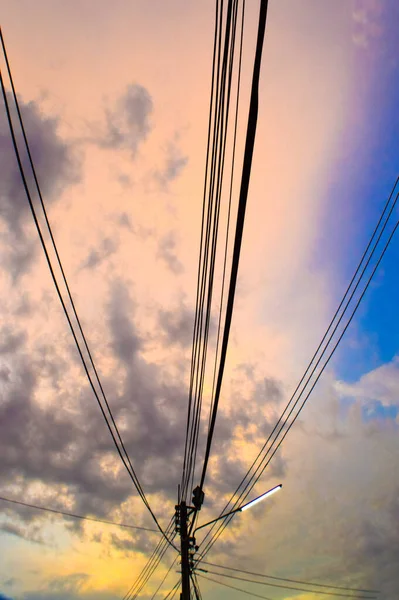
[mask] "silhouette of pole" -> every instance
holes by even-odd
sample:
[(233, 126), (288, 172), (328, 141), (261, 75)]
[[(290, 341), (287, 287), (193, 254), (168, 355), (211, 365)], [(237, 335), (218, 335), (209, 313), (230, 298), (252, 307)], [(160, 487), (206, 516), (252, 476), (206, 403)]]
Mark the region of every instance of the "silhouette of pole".
[(180, 506), (180, 527), (181, 549), (181, 563), (182, 585), (182, 591), (180, 596), (181, 600), (190, 600), (190, 575), (189, 552), (188, 518), (186, 502), (182, 500)]

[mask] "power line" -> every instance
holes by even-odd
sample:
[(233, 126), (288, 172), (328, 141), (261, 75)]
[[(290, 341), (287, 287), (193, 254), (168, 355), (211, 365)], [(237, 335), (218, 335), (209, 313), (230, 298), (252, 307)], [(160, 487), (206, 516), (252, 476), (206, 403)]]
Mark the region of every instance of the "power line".
[(0, 70), (0, 80), (5, 107), (13, 145), (21, 177), (35, 224), (50, 272), (54, 284), (65, 315), (67, 320), (84, 369), (89, 382), (108, 428), (117, 451), (137, 490), (162, 535), (165, 535), (146, 498), (143, 490), (134, 469), (109, 405), (80, 322), (60, 258), (47, 214), (25, 130), (6, 49), (1, 27), (0, 28), (0, 38), (3, 52), (11, 85), (13, 97), (30, 164), (51, 240), (78, 326), (107, 409), (123, 452), (120, 448), (105, 411), (91, 377), (62, 295), (58, 283), (43, 236), (32, 200), (25, 176), (24, 170), (15, 136), (13, 125), (2, 75)]
[(259, 598), (263, 600), (273, 600), (268, 597), (254, 593), (255, 592), (250, 592), (241, 588), (236, 587), (226, 583), (226, 582), (219, 581), (214, 579), (198, 573), (197, 575), (202, 578), (225, 587), (238, 591), (245, 594)]
[(341, 593), (343, 592), (333, 591), (314, 590), (303, 588), (290, 586), (286, 585), (276, 584), (264, 581), (258, 581), (228, 574), (224, 574), (207, 570), (204, 572), (214, 575), (228, 578), (249, 583), (253, 583), (259, 585), (265, 585), (276, 588), (304, 592), (308, 593), (319, 594), (337, 597), (354, 598), (363, 600), (370, 599), (375, 600), (376, 596), (363, 596)]
[(261, 0), (258, 28), (258, 32), (253, 74), (249, 113), (240, 192), (234, 246), (227, 305), (218, 374), (211, 419), (207, 440), (203, 467), (200, 484), (200, 488), (203, 489), (210, 454), (216, 419), (227, 352), (234, 302), (240, 254), (250, 177), (257, 122), (258, 108), (258, 93), (260, 74), (260, 69), (267, 14), (268, 0)]
[(155, 533), (160, 533), (158, 529), (154, 529), (138, 526), (115, 522), (98, 518), (84, 516), (76, 514), (58, 510), (53, 509), (37, 505), (30, 504), (23, 502), (7, 498), (0, 496), (0, 500), (3, 501), (15, 504), (33, 509), (44, 511), (56, 514), (77, 519), (84, 520), (106, 524), (125, 528), (142, 530)]
[[(334, 353), (354, 316), (361, 301), (397, 229), (398, 222), (393, 230), (351, 314), (332, 351), (326, 360), (298, 411), (266, 463), (265, 462), (267, 456), (272, 449), (273, 445), (298, 403), (324, 355), (338, 327), (341, 322), (373, 256), (384, 232), (398, 200), (399, 194), (398, 192), (390, 209), (380, 232), (352, 293), (347, 301), (343, 311), (310, 375), (288, 415), (279, 429), (271, 445), (235, 502), (234, 507), (245, 500), (261, 476), (299, 415), (320, 377)], [(323, 339), (309, 364), (305, 373), (275, 426), (258, 455), (224, 509), (221, 514), (226, 511), (252, 471), (283, 418), (311, 367), (338, 314), (361, 268), (381, 224), (384, 216), (388, 209), (396, 189), (399, 179), (397, 178), (385, 206), (381, 216), (375, 228), (371, 239), (364, 253), (353, 277)], [(217, 531), (202, 553), (202, 557), (208, 552), (216, 540), (234, 516), (234, 514), (222, 522)], [(214, 525), (207, 534), (202, 543), (208, 538), (214, 528)]]
[[(135, 600), (141, 592), (159, 565), (162, 559), (169, 547), (166, 540), (163, 536), (156, 546), (142, 570), (137, 578), (123, 598), (123, 600)], [(173, 528), (173, 517), (169, 522), (168, 526), (166, 529), (166, 535), (169, 536)]]
[(178, 580), (174, 586), (167, 595), (168, 596), (165, 596), (163, 600), (168, 600), (170, 596), (170, 600), (174, 600), (173, 599), (178, 589), (180, 582), (180, 580)]
[(231, 93), (238, 6), (238, 0), (229, 0), (226, 18), (222, 61), (223, 4), (216, 2), (216, 13), (210, 109), (202, 217), (200, 249), (198, 270), (196, 310), (194, 326), (187, 425), (181, 494), (182, 498), (186, 498), (190, 478), (194, 477), (199, 431), (209, 332), (219, 224), (223, 175), (224, 171), (226, 144)]
[(263, 574), (254, 572), (247, 571), (240, 569), (217, 564), (201, 560), (201, 563), (207, 565), (232, 571), (260, 577), (274, 580), (305, 585), (312, 586), (328, 588), (345, 591), (349, 591), (367, 593), (381, 593), (377, 590), (354, 588), (343, 586), (338, 586), (329, 584), (312, 582), (301, 580), (292, 579), (268, 575)]
[[(229, 73), (227, 87), (227, 97), (224, 123), (221, 127), (221, 147), (219, 157), (219, 171), (216, 184), (217, 216), (217, 223), (219, 228), (219, 220), (225, 165), (225, 158), (232, 84), (237, 25), (238, 13), (238, 1), (235, 1), (232, 7), (231, 36), (231, 40), (229, 52), (229, 64), (225, 63)], [(230, 187), (226, 228), (226, 237), (224, 255), (224, 264), (222, 278), (222, 283), (219, 316), (217, 343), (215, 354), (215, 371), (218, 352), (218, 345), (220, 333), (220, 320), (223, 303), (224, 290), (230, 220), (232, 196), (232, 188), (234, 172), (235, 147), (238, 116), (238, 104), (240, 85), (244, 16), (245, 2), (243, 0), (242, 9), (240, 48), (238, 63), (238, 69), (236, 103), (232, 160), (231, 166)], [(197, 454), (199, 436), (200, 416), (201, 404), (198, 413), (192, 470), (192, 487), (194, 487), (195, 466)], [(216, 260), (217, 240), (217, 234), (212, 247), (212, 262), (211, 289), (213, 289), (213, 283)], [(203, 361), (203, 366), (200, 391), (200, 402), (202, 405), (202, 398), (205, 374), (205, 361), (206, 355), (204, 352)], [(209, 322), (211, 314), (211, 310), (212, 294), (208, 300), (207, 318), (208, 320), (207, 337), (209, 330)], [(212, 389), (210, 413), (209, 419), (211, 419), (213, 398), (213, 391)]]
[(199, 587), (198, 582), (196, 578), (195, 573), (190, 572), (191, 581), (192, 581), (196, 600), (202, 600), (202, 596)]
[(197, 275), (197, 282), (196, 305), (194, 324), (191, 363), (191, 370), (188, 409), (184, 454), (182, 484), (182, 493), (184, 484), (186, 477), (188, 444), (192, 404), (192, 392), (194, 372), (194, 366), (196, 358), (196, 354), (198, 343), (198, 321), (200, 309), (200, 286), (203, 242), (206, 202), (206, 194), (208, 174), (209, 156), (211, 138), (212, 120), (212, 111), (214, 92), (215, 71), (216, 65), (216, 57), (218, 41), (218, 22), (219, 24), (218, 14), (219, 4), (217, 0), (216, 5), (216, 12), (214, 38), (213, 52), (212, 75), (210, 101), (208, 125), (207, 146), (205, 166), (205, 177), (203, 198), (201, 224), (200, 248)]
[(154, 593), (151, 599), (152, 600), (154, 600), (158, 592), (164, 583), (169, 574), (174, 566), (177, 560), (179, 555), (176, 555), (174, 559), (164, 577), (160, 583), (158, 587)]

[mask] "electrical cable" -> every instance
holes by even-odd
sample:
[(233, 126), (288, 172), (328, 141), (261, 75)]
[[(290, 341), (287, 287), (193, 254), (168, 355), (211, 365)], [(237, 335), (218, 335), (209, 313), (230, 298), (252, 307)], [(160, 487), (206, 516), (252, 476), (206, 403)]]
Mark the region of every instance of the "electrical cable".
[(302, 580), (292, 579), (268, 575), (263, 574), (225, 566), (205, 561), (201, 561), (201, 563), (207, 565), (219, 568), (254, 576), (285, 582), (298, 584), (303, 585), (334, 589), (344, 591), (359, 592), (363, 593), (376, 594), (380, 593), (378, 590), (355, 588), (343, 586), (338, 586), (329, 584), (312, 582)]
[[(200, 421), (208, 344), (215, 269), (220, 210), (225, 160), (226, 145), (228, 126), (231, 91), (237, 21), (238, 1), (229, 3), (229, 8), (227, 16), (226, 30), (231, 30), (231, 35), (226, 35), (222, 72), (222, 93), (218, 119), (220, 127), (219, 146), (216, 181), (212, 179), (211, 195), (215, 197), (215, 205), (213, 221), (213, 229), (209, 271), (209, 276), (203, 349), (199, 382), (197, 390), (197, 409), (194, 421), (194, 434), (192, 444), (192, 455), (191, 468), (193, 485), (198, 442)], [(226, 93), (226, 80), (228, 70), (227, 91)]]
[(0, 496), (0, 501), (3, 501), (38, 510), (50, 512), (54, 514), (58, 514), (63, 516), (70, 517), (77, 519), (84, 520), (106, 524), (120, 527), (125, 528), (142, 530), (154, 533), (160, 533), (158, 529), (154, 529), (110, 521), (98, 518), (84, 516), (76, 514), (31, 504), (7, 498)]
[(250, 177), (257, 122), (258, 108), (258, 94), (261, 60), (267, 15), (268, 0), (261, 0), (259, 17), (257, 41), (254, 64), (249, 112), (243, 165), (237, 219), (228, 297), (218, 374), (211, 421), (208, 433), (203, 467), (201, 477), (200, 488), (203, 489), (210, 453), (214, 431), (226, 358), (233, 310), (240, 254)]
[[(220, 205), (218, 194), (215, 194), (215, 175), (217, 168), (219, 169), (217, 177), (220, 181), (220, 153), (218, 149), (222, 139), (225, 89), (227, 66), (228, 47), (230, 32), (232, 1), (230, 0), (226, 20), (226, 29), (221, 76), (221, 82), (217, 81), (215, 106), (217, 106), (214, 117), (212, 154), (210, 174), (208, 213), (204, 249), (204, 265), (202, 271), (200, 298), (201, 304), (201, 310), (199, 322), (200, 334), (203, 339), (202, 349), (198, 355), (195, 377), (195, 408), (190, 437), (190, 450), (189, 467), (185, 484), (185, 492), (186, 494), (191, 471), (193, 467), (193, 459), (198, 431), (202, 399), (201, 390), (203, 381), (210, 319), (210, 304), (212, 296), (212, 273), (214, 269), (214, 251), (217, 233), (217, 217)], [(208, 289), (208, 299), (205, 318), (205, 323), (203, 326), (203, 308), (207, 287)], [(221, 35), (219, 41), (218, 64), (218, 74), (220, 69)], [(223, 14), (221, 9), (220, 16), (220, 29), (222, 29), (222, 22)], [(211, 230), (212, 234), (211, 254), (209, 254)]]
[(168, 600), (169, 596), (170, 598), (170, 600), (174, 600), (173, 599), (176, 593), (180, 583), (180, 580), (178, 580), (174, 586), (167, 595), (168, 596), (165, 596), (163, 600)]
[(368, 599), (371, 600), (375, 600), (377, 596), (362, 596), (344, 593), (336, 591), (332, 591), (314, 590), (304, 588), (296, 587), (268, 582), (264, 581), (258, 581), (245, 578), (229, 574), (225, 574), (207, 570), (204, 572), (214, 575), (228, 578), (249, 583), (253, 583), (259, 585), (264, 585), (276, 588), (302, 592), (309, 593), (326, 595), (330, 596), (348, 598), (352, 598), (364, 600)]
[(92, 380), (72, 323), (59, 287), (38, 220), (27, 183), (16, 140), (5, 88), (1, 72), (0, 77), (2, 92), (11, 136), (22, 180), (34, 221), (55, 288), (71, 331), (83, 366), (87, 377), (108, 428), (117, 451), (139, 494), (150, 513), (160, 532), (165, 535), (145, 496), (126, 449), (105, 394), (77, 313), (51, 229), (38, 180), (25, 130), (11, 71), (1, 27), (0, 28), (0, 38), (12, 90), (13, 97), (30, 164), (46, 222), (57, 259), (73, 310), (83, 340), (93, 369), (113, 425), (122, 448), (124, 455), (122, 453)]
[(154, 549), (147, 562), (140, 573), (135, 581), (131, 586), (124, 596), (122, 600), (127, 600), (131, 598), (134, 593), (139, 590), (140, 586), (144, 581), (147, 574), (162, 551), (165, 545), (165, 541), (163, 537), (158, 543)]
[(192, 582), (196, 600), (201, 600), (201, 596), (198, 583), (195, 577), (194, 573), (190, 572), (190, 577)]
[(212, 389), (210, 410), (209, 419), (209, 425), (210, 425), (213, 403), (214, 392), (216, 379), (216, 371), (220, 337), (221, 327), (222, 307), (223, 305), (226, 269), (227, 265), (227, 258), (229, 234), (232, 199), (235, 160), (238, 117), (240, 90), (243, 42), (244, 24), (245, 10), (245, 0), (243, 0), (242, 7), (241, 33), (240, 40), (240, 45), (238, 65), (237, 92), (236, 101), (236, 106), (233, 141), (231, 174), (227, 220), (226, 229), (226, 238), (224, 254), (221, 295), (220, 306), (218, 320), (218, 325), (214, 368)]
[(199, 312), (200, 279), (201, 273), (202, 248), (204, 228), (208, 171), (209, 153), (211, 136), (212, 120), (212, 112), (214, 91), (215, 71), (215, 63), (218, 35), (218, 22), (219, 24), (218, 13), (219, 3), (217, 0), (216, 5), (216, 11), (212, 67), (211, 90), (208, 126), (207, 145), (205, 168), (205, 178), (203, 200), (201, 223), (200, 249), (199, 256), (197, 278), (197, 285), (196, 306), (194, 324), (191, 363), (191, 370), (189, 396), (188, 411), (184, 454), (183, 473), (181, 487), (182, 489), (184, 480), (185, 482), (189, 431), (191, 413), (192, 397), (192, 389), (194, 372), (195, 352), (197, 345), (198, 329), (197, 324)]
[[(262, 470), (259, 476), (259, 479), (279, 448), (298, 417), (306, 402), (318, 381), (325, 368), (329, 362), (342, 338), (351, 322), (358, 307), (386, 251), (399, 225), (399, 222), (397, 222), (389, 238), (377, 263), (374, 268), (360, 297), (351, 315), (349, 320), (337, 341), (311, 388), (301, 405), (298, 411), (266, 463), (262, 466)], [(207, 549), (201, 556), (203, 556), (208, 552), (222, 532), (234, 516), (234, 514), (224, 521), (222, 526), (222, 530), (219, 529), (214, 539), (209, 548), (209, 542)], [(244, 501), (246, 497), (244, 496)]]
[[(186, 498), (190, 475), (193, 479), (198, 442), (200, 418), (210, 320), (213, 284), (220, 208), (221, 184), (223, 173), (233, 65), (238, 2), (230, 0), (227, 13), (223, 57), (220, 83), (218, 77), (220, 71), (221, 37), (223, 14), (217, 5), (215, 33), (213, 71), (210, 116), (215, 105), (213, 131), (212, 152), (209, 151), (211, 133), (208, 127), (208, 139), (206, 173), (204, 188), (204, 196), (197, 292), (196, 315), (195, 321), (189, 398), (188, 421), (186, 436), (185, 455), (181, 488), (182, 492), (181, 496)], [(204, 227), (205, 207), (207, 203), (206, 229)], [(204, 316), (204, 304), (206, 295), (208, 299)], [(206, 203), (206, 198), (209, 178), (209, 197)], [(215, 69), (215, 59), (217, 47), (217, 66)], [(228, 72), (228, 76), (226, 92), (226, 77)]]
[[(290, 425), (284, 436), (268, 461), (264, 465), (264, 457), (255, 472), (234, 505), (235, 507), (244, 498), (244, 500), (257, 482), (295, 421), (336, 349), (354, 315), (389, 244), (396, 230), (396, 225), (364, 290), (350, 317), (350, 319), (340, 336), (332, 352), (324, 365), (294, 420)], [(358, 287), (380, 241), (390, 218), (397, 203), (399, 194), (397, 194), (380, 233), (357, 283), (354, 290), (348, 300), (343, 312), (328, 341), (327, 344), (299, 396), (283, 425), (280, 429), (279, 433), (287, 422), (290, 415), (304, 392), (306, 386), (316, 369), (327, 349), (329, 344), (347, 309)], [(323, 339), (325, 340), (327, 333), (331, 328), (352, 286), (376, 235), (383, 218), (388, 208), (395, 191), (399, 178), (397, 178), (371, 239), (364, 253), (356, 271), (335, 314)], [(265, 444), (230, 500), (221, 514), (225, 512), (243, 484), (261, 455), (267, 444), (271, 438), (282, 418), (281, 416)], [(323, 342), (321, 342), (298, 386), (283, 412), (284, 415), (311, 366)], [(244, 497), (244, 492), (246, 492), (250, 483), (261, 467), (262, 469), (260, 474), (252, 485), (248, 493)], [(228, 520), (224, 520), (220, 526), (218, 531), (225, 528), (234, 516), (232, 515)], [(209, 536), (214, 527), (208, 532), (203, 541)], [(272, 449), (271, 445), (266, 454)]]
[(174, 566), (177, 560), (179, 555), (176, 555), (172, 563), (169, 568), (164, 577), (160, 583), (158, 587), (154, 593), (151, 599), (152, 600), (154, 600), (157, 594), (164, 583), (170, 572)]
[[(227, 258), (229, 235), (233, 185), (237, 134), (240, 91), (242, 60), (243, 40), (244, 30), (245, 8), (245, 0), (243, 0), (241, 18), (238, 65), (237, 86), (235, 114), (234, 121), (233, 145), (232, 150), (231, 171), (229, 191), (229, 196), (226, 229), (226, 237), (223, 262), (222, 285), (221, 289), (219, 313), (216, 345), (213, 375), (213, 379), (209, 417), (209, 425), (211, 420), (216, 374), (217, 364), (221, 327), (221, 323), (224, 295), (225, 279), (227, 263)], [(195, 526), (196, 520), (199, 513), (197, 511), (193, 518), (190, 531), (190, 535)], [(197, 455), (198, 436), (197, 441), (194, 457)], [(194, 478), (194, 468), (191, 476)], [(192, 487), (194, 485), (192, 479)], [(194, 464), (195, 466), (195, 457)]]
[[(135, 600), (147, 583), (157, 568), (169, 547), (165, 538), (163, 537), (158, 543), (136, 580), (124, 597), (123, 600)], [(170, 535), (173, 528), (174, 517), (172, 517), (166, 529), (166, 536)], [(172, 541), (175, 536), (173, 534)]]
[(214, 579), (198, 573), (197, 575), (202, 578), (225, 587), (241, 592), (254, 597), (260, 598), (263, 600), (273, 600), (268, 597), (254, 593), (255, 592), (250, 592), (241, 588), (236, 587), (226, 583), (226, 582), (219, 581)]

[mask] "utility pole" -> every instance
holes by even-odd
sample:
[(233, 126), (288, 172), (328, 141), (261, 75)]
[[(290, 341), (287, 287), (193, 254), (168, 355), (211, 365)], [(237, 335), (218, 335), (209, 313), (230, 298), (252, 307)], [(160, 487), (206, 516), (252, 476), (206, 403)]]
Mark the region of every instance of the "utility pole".
[[(181, 559), (182, 591), (180, 596), (180, 600), (190, 600), (191, 596), (190, 583), (190, 577), (193, 566), (194, 552), (199, 549), (195, 544), (195, 537), (191, 535), (194, 523), (196, 513), (200, 510), (204, 499), (204, 493), (198, 486), (193, 492), (193, 506), (188, 506), (184, 500), (180, 499), (180, 504), (175, 506), (175, 531), (180, 534), (181, 548)], [(194, 515), (190, 526), (189, 521), (190, 515)], [(177, 497), (180, 497), (180, 489)]]
[(181, 562), (182, 584), (181, 600), (190, 600), (190, 574), (189, 551), (188, 519), (187, 507), (186, 502), (182, 500), (180, 504), (180, 527), (181, 549)]

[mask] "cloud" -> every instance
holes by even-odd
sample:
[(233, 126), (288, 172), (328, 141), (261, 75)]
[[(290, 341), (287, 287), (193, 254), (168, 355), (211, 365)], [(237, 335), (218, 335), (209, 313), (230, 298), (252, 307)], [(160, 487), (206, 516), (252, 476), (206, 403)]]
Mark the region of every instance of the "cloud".
[(59, 592), (75, 593), (80, 591), (82, 587), (88, 580), (88, 575), (84, 573), (74, 573), (69, 575), (61, 577), (57, 577), (49, 582), (48, 587), (50, 591)]
[(361, 376), (359, 380), (352, 384), (340, 381), (336, 385), (337, 391), (343, 396), (357, 400), (364, 406), (375, 403), (376, 401), (380, 402), (383, 406), (399, 406), (399, 399), (398, 395), (399, 385), (399, 357), (395, 357), (390, 363), (387, 363)]
[(182, 273), (184, 270), (183, 266), (177, 256), (176, 249), (176, 240), (174, 232), (169, 232), (159, 241), (158, 248), (157, 256), (166, 264), (170, 271), (177, 275)]
[(194, 312), (182, 305), (181, 305), (179, 310), (160, 310), (158, 316), (158, 325), (165, 336), (165, 340), (168, 345), (176, 345), (184, 347), (188, 347), (192, 343), (194, 323)]
[(26, 338), (26, 334), (22, 332), (17, 331), (13, 331), (10, 326), (3, 326), (3, 327), (0, 333), (0, 354), (8, 354), (13, 353), (22, 346)]
[(40, 526), (35, 526), (31, 528), (13, 523), (6, 522), (0, 524), (0, 530), (4, 532), (15, 536), (28, 541), (33, 542), (40, 544), (44, 543), (43, 537), (40, 533)]
[(382, 37), (384, 32), (383, 21), (383, 3), (379, 0), (355, 0), (353, 10), (353, 34), (352, 38), (355, 44), (356, 45), (363, 48), (368, 48), (371, 44)]
[(188, 157), (183, 155), (175, 140), (167, 145), (165, 156), (165, 162), (163, 168), (154, 171), (154, 178), (163, 190), (167, 190), (170, 183), (178, 178), (181, 174), (188, 161)]
[(114, 282), (111, 292), (111, 297), (109, 305), (109, 324), (112, 342), (112, 348), (116, 357), (129, 367), (134, 360), (142, 344), (142, 342), (133, 325), (132, 318), (134, 310), (134, 305), (127, 288), (122, 282)]
[[(3, 344), (7, 350), (12, 350), (12, 362), (0, 365), (4, 372), (0, 410), (2, 433), (0, 440), (0, 468), (1, 492), (32, 503), (73, 512), (128, 522), (132, 520), (138, 525), (150, 525), (150, 520), (117, 456), (102, 416), (90, 389), (62, 347), (54, 347), (42, 341), (27, 344), (19, 330), (8, 328), (3, 335)], [(137, 330), (135, 301), (128, 284), (119, 279), (111, 282), (105, 318), (108, 359), (112, 365), (110, 375), (101, 378), (113, 412), (141, 483), (157, 515), (166, 518), (173, 509), (176, 498), (176, 485), (181, 475), (187, 408), (187, 382), (168, 373), (167, 366), (160, 366), (144, 358), (145, 340)], [(238, 484), (247, 467), (245, 458), (238, 455), (233, 448), (238, 440), (256, 442), (271, 428), (273, 413), (265, 413), (266, 389), (271, 397), (278, 395), (276, 382), (258, 380), (253, 376), (251, 381), (252, 391), (248, 399), (250, 410), (235, 405), (235, 401), (242, 403), (246, 399), (239, 395), (241, 382), (236, 383), (232, 409), (222, 406), (218, 414), (217, 433), (213, 449), (213, 463), (209, 475), (209, 485), (213, 490), (207, 501), (208, 507)], [(13, 505), (4, 510), (8, 520), (5, 527), (12, 527), (14, 535), (36, 539), (49, 515)], [(124, 553), (150, 551), (153, 538), (145, 532), (118, 533), (109, 538), (113, 548)], [(188, 342), (186, 335), (187, 319), (174, 323), (168, 314), (169, 334)], [(85, 536), (84, 523), (66, 520), (65, 525), (74, 535)], [(207, 416), (203, 416), (201, 444), (205, 441)]]
[(124, 173), (119, 173), (117, 177), (117, 180), (123, 189), (129, 189), (133, 186), (133, 182), (131, 178), (128, 174)]
[(116, 240), (108, 237), (103, 239), (101, 243), (99, 248), (92, 248), (87, 257), (82, 263), (80, 267), (82, 269), (87, 269), (91, 270), (96, 268), (103, 264), (107, 259), (117, 251), (119, 244)]
[[(6, 227), (5, 232), (1, 237), (1, 241), (6, 247), (2, 261), (15, 279), (29, 270), (35, 255), (36, 245), (27, 234), (25, 226), (31, 214), (12, 144), (7, 120), (3, 117), (0, 121), (0, 196), (2, 207), (0, 217)], [(38, 103), (33, 101), (27, 102), (19, 98), (20, 107), (37, 175), (47, 207), (56, 202), (66, 187), (77, 182), (80, 176), (80, 166), (71, 146), (58, 135), (58, 119), (46, 117), (42, 112)], [(26, 152), (20, 152), (29, 188), (32, 193), (35, 187)], [(4, 102), (0, 100), (0, 111), (4, 114)], [(7, 93), (8, 101), (12, 105), (11, 93)], [(17, 132), (17, 138), (22, 149), (22, 142)]]
[(136, 156), (139, 146), (147, 137), (151, 130), (150, 117), (153, 111), (153, 101), (148, 91), (142, 86), (138, 84), (129, 84), (126, 89), (123, 95), (119, 97), (114, 108), (107, 108), (105, 111), (106, 128), (104, 133), (98, 136), (93, 139), (100, 147), (108, 149), (125, 150), (129, 150), (133, 158)]

